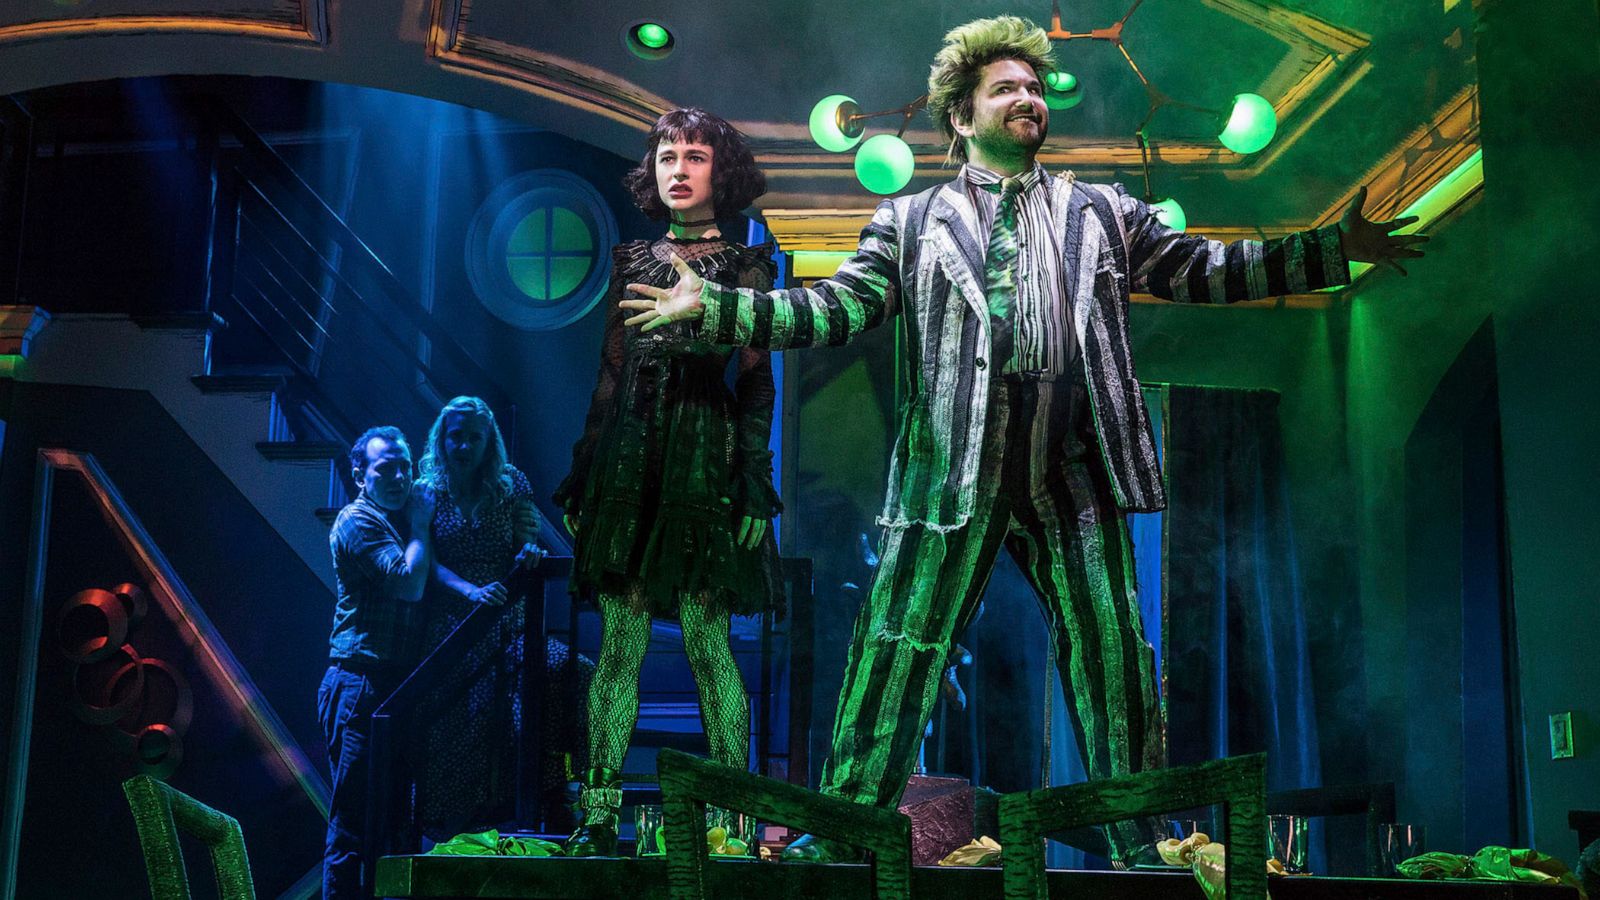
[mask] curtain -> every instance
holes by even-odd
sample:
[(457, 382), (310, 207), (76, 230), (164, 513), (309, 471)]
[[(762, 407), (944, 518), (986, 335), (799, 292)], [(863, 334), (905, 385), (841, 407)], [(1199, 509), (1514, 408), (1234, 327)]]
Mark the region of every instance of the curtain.
[(1292, 525), (1276, 392), (1172, 387), (1168, 437), (1169, 541), (1167, 564), (1168, 759), (1173, 766), (1263, 750), (1268, 754), (1269, 791), (1320, 785), (1320, 760), (1301, 581)]
[[(1130, 516), (1146, 635), (1156, 648), (1166, 710), (1169, 765), (1180, 765), (1259, 751), (1267, 752), (1269, 791), (1321, 785), (1318, 739), (1302, 592), (1292, 524), (1276, 392), (1171, 386), (1164, 397), (1149, 387), (1145, 393), (1163, 452), (1170, 502), (1165, 514)], [(1053, 716), (1050, 747), (1052, 784), (1074, 783), (1085, 779), (1067, 716)], [(1321, 824), (1313, 819), (1310, 863), (1315, 872), (1325, 866)], [(1049, 863), (1069, 867), (1082, 864), (1083, 854), (1053, 843)], [(1057, 686), (1054, 709), (1065, 709)]]

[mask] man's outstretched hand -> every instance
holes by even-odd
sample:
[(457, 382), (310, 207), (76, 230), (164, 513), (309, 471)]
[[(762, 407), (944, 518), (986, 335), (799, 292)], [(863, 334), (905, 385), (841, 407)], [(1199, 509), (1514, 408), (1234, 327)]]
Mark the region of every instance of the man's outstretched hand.
[(679, 276), (677, 283), (670, 288), (660, 288), (649, 285), (633, 283), (627, 285), (627, 290), (633, 294), (642, 295), (647, 299), (623, 299), (619, 304), (621, 308), (637, 313), (625, 320), (624, 325), (641, 327), (646, 332), (675, 321), (693, 321), (704, 315), (704, 305), (700, 299), (703, 280), (674, 252), (669, 259)]
[(1362, 212), (1367, 196), (1367, 188), (1363, 185), (1340, 221), (1340, 227), (1345, 255), (1350, 260), (1385, 265), (1397, 271), (1403, 276), (1408, 273), (1398, 260), (1423, 257), (1423, 252), (1417, 246), (1428, 241), (1428, 237), (1420, 234), (1394, 234), (1390, 233), (1418, 221), (1418, 217), (1412, 216), (1381, 223), (1368, 220)]

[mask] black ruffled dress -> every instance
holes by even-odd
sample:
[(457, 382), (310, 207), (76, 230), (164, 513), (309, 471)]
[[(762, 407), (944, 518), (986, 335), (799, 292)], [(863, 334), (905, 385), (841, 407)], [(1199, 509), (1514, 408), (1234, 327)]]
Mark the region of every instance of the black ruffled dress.
[(769, 290), (775, 274), (770, 245), (750, 247), (720, 239), (664, 240), (624, 243), (614, 250), (600, 369), (582, 437), (574, 446), (572, 470), (553, 498), (577, 524), (572, 590), (587, 596), (599, 591), (623, 598), (658, 618), (676, 619), (680, 592), (704, 594), (713, 611), (749, 615), (783, 607), (778, 557), (770, 525), (757, 549), (745, 550), (735, 543), (742, 516), (770, 519), (783, 509), (773, 486), (769, 445), (775, 393), (768, 352), (709, 345), (692, 337), (688, 326), (679, 322), (647, 333), (623, 326), (624, 311), (617, 306), (629, 282), (668, 287), (678, 279), (667, 257), (674, 251), (703, 277), (721, 284)]

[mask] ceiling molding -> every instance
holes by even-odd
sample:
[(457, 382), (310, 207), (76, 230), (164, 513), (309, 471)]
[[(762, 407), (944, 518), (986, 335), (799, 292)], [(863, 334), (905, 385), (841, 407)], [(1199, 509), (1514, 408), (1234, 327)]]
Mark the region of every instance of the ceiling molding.
[[(1256, 91), (1271, 100), (1284, 130), (1266, 152), (1247, 157), (1235, 154), (1215, 142), (1163, 141), (1158, 137), (1150, 143), (1152, 160), (1166, 166), (1221, 168), (1233, 179), (1257, 176), (1288, 150), (1373, 67), (1364, 58), (1370, 45), (1370, 36), (1303, 13), (1253, 0), (1201, 0), (1207, 6), (1286, 43), (1287, 53)], [(839, 178), (854, 181), (853, 155), (821, 151), (812, 141), (804, 124), (742, 121), (733, 123), (749, 137), (758, 163), (771, 171), (808, 178)], [(1142, 166), (1140, 150), (1131, 135), (1126, 138), (1104, 137), (1074, 140), (1069, 146), (1044, 145), (1036, 157), (1047, 167), (1062, 167), (1088, 173), (1105, 173)], [(938, 176), (945, 154), (944, 139), (931, 129), (910, 129), (903, 135), (916, 153), (916, 177)]]
[(471, 34), (467, 27), (471, 22), (472, 0), (433, 0), (428, 53), (437, 64), (460, 73), (489, 79), (532, 92), (548, 100), (646, 132), (662, 114), (678, 105), (601, 69), (506, 42)]
[[(0, 15), (0, 48), (26, 48), (17, 63), (25, 71), (42, 71), (26, 61), (36, 55), (55, 63), (54, 71), (84, 71), (71, 61), (109, 37), (114, 47), (137, 50), (126, 60), (150, 61), (143, 38), (193, 37), (212, 71), (230, 71), (228, 61), (242, 59), (237, 72), (344, 80), (453, 100), (524, 117), (539, 109), (538, 120), (602, 147), (624, 153), (675, 102), (598, 67), (473, 33), (473, 9), (506, 0), (414, 0), (421, 13), (397, 34), (392, 24), (340, 22), (339, 40), (329, 44), (329, 17), (354, 14), (355, 5), (339, 0), (217, 0), (203, 15), (174, 8), (182, 0), (138, 0), (139, 16), (72, 9), (70, 18), (21, 20), (21, 14)], [(1262, 153), (1242, 158), (1213, 143), (1153, 143), (1153, 162), (1193, 175), (1208, 171), (1238, 181), (1267, 171), (1373, 69), (1369, 36), (1263, 0), (1200, 0), (1207, 8), (1258, 29), (1287, 45), (1286, 54), (1256, 90), (1273, 99), (1282, 123), (1278, 139)], [(773, 180), (768, 216), (780, 238), (799, 249), (849, 249), (877, 199), (864, 195), (855, 180), (852, 155), (824, 153), (811, 141), (805, 122), (740, 121), (762, 166)], [(1360, 183), (1369, 183), (1374, 214), (1403, 209), (1478, 148), (1474, 89), (1465, 89), (1311, 222), (1264, 223), (1274, 234), (1335, 220)], [(1093, 179), (1140, 168), (1140, 154), (1132, 138), (1103, 137), (1043, 148), (1037, 159), (1053, 171), (1072, 170)], [(906, 133), (915, 153), (915, 177), (936, 181), (948, 179), (943, 142), (930, 129)], [(1196, 227), (1215, 235), (1260, 236), (1249, 231)], [(115, 66), (90, 67), (96, 77), (117, 77)], [(139, 72), (183, 70), (179, 62)], [(278, 50), (309, 48), (327, 52), (278, 54)], [(173, 61), (191, 54), (172, 51)]]
[(1474, 84), (1463, 89), (1442, 107), (1431, 121), (1421, 126), (1375, 164), (1354, 184), (1348, 187), (1312, 224), (1318, 226), (1336, 222), (1364, 184), (1368, 187), (1367, 216), (1373, 219), (1394, 218), (1480, 149), (1478, 106), (1478, 87)]
[[(1266, 154), (1242, 157), (1213, 142), (1153, 141), (1153, 157), (1163, 165), (1239, 169), (1241, 178), (1256, 175), (1289, 149), (1371, 66), (1358, 64), (1370, 44), (1369, 36), (1302, 13), (1251, 0), (1201, 0), (1216, 11), (1263, 31), (1287, 45), (1284, 58), (1256, 90), (1271, 99), (1282, 124), (1291, 125)], [(555, 102), (645, 131), (675, 103), (603, 70), (515, 44), (473, 34), (471, 27), (473, 0), (433, 0), (428, 54), (443, 67), (523, 88)], [(823, 152), (813, 142), (804, 123), (745, 120), (733, 123), (748, 137), (757, 162), (770, 173), (810, 179), (839, 179), (854, 185), (853, 155)], [(1095, 173), (1140, 166), (1141, 156), (1131, 136), (1075, 140), (1068, 146), (1044, 146), (1037, 157), (1044, 165)], [(917, 177), (938, 177), (945, 157), (944, 141), (934, 130), (914, 128), (903, 135), (916, 152)]]
[[(1337, 222), (1362, 185), (1368, 185), (1367, 215), (1375, 219), (1392, 218), (1400, 213), (1479, 150), (1476, 85), (1464, 88), (1434, 115), (1433, 119), (1416, 129), (1330, 204), (1313, 222), (1276, 224), (1270, 233), (1258, 227), (1196, 225), (1192, 230), (1218, 240), (1259, 239)], [(786, 251), (847, 251), (855, 249), (860, 231), (872, 219), (873, 207), (813, 209), (795, 208), (763, 209), (762, 214), (774, 237)], [(949, 170), (921, 169), (924, 158), (919, 156), (919, 175), (949, 174)]]
[(213, 10), (202, 14), (180, 11), (21, 21), (0, 24), (0, 48), (42, 41), (65, 41), (85, 37), (139, 37), (153, 35), (208, 35), (233, 36), (277, 42), (323, 46), (327, 43), (328, 0), (265, 0), (256, 4), (240, 3), (237, 9), (221, 13)]

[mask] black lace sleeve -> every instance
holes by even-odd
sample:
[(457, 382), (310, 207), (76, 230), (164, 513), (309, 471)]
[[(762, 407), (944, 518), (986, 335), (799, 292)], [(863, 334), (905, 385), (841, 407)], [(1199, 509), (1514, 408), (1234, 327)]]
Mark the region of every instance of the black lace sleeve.
[(567, 477), (558, 487), (553, 497), (554, 502), (569, 515), (575, 515), (582, 500), (595, 447), (613, 402), (622, 371), (624, 355), (623, 311), (619, 306), (627, 276), (623, 263), (632, 253), (632, 245), (623, 245), (614, 249), (612, 277), (606, 295), (601, 301), (605, 307), (605, 322), (602, 339), (599, 370), (582, 434), (574, 446), (571, 469)]

